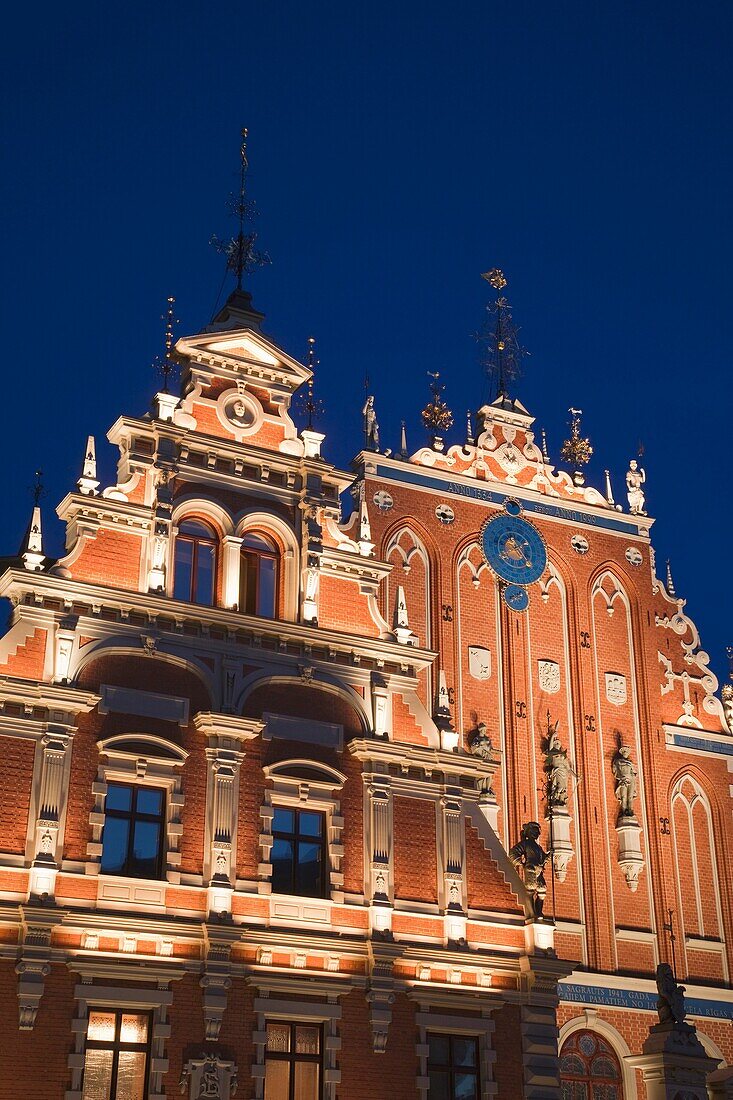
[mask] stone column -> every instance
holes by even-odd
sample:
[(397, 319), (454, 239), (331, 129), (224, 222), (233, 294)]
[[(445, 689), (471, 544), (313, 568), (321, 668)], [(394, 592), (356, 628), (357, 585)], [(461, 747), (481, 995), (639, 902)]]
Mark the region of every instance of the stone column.
[(368, 788), (369, 806), (369, 855), (371, 880), (370, 884), (372, 911), (372, 930), (387, 938), (391, 936), (391, 918), (392, 914), (391, 893), (392, 868), (391, 863), (392, 841), (392, 803), (388, 777), (374, 777)]
[(695, 1027), (685, 1022), (669, 1021), (652, 1026), (642, 1048), (642, 1055), (626, 1055), (625, 1062), (634, 1069), (640, 1069), (643, 1077), (647, 1100), (709, 1100), (707, 1080), (718, 1064), (717, 1060), (709, 1057), (697, 1036)]
[(35, 853), (31, 868), (29, 886), (29, 896), (53, 896), (58, 867), (57, 857), (62, 839), (60, 835), (60, 826), (66, 799), (68, 756), (71, 737), (67, 731), (49, 731), (42, 737), (41, 746), (40, 777), (34, 843)]
[(239, 787), (239, 771), (244, 755), (241, 751), (226, 747), (209, 747), (206, 751), (209, 767), (208, 794), (208, 840), (210, 873), (209, 886), (209, 910), (216, 913), (229, 912), (236, 873), (236, 855), (235, 850)]
[(442, 815), (442, 853), (444, 888), (445, 935), (448, 941), (454, 943), (464, 943), (466, 938), (466, 924), (464, 898), (464, 864), (465, 852), (464, 831), (465, 827), (462, 809), (461, 794), (459, 790), (447, 789), (441, 801)]
[(243, 538), (230, 535), (225, 535), (222, 540), (223, 552), (222, 556), (223, 566), (223, 602), (225, 607), (229, 609), (238, 608), (240, 597), (240, 557)]

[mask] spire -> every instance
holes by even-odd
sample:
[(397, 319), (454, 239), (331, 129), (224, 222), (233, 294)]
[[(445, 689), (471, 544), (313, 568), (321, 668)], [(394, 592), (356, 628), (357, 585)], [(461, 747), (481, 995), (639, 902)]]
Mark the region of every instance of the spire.
[(403, 419), (401, 422), (400, 445), (400, 449), (399, 454), (401, 458), (406, 459), (408, 458), (408, 452), (406, 434), (406, 423)]
[(253, 273), (257, 268), (268, 265), (271, 261), (269, 255), (256, 247), (257, 231), (252, 227), (257, 215), (256, 204), (247, 197), (247, 176), (249, 168), (247, 149), (248, 130), (244, 127), (241, 132), (240, 159), (240, 184), (238, 194), (230, 196), (230, 210), (238, 223), (237, 235), (227, 240), (222, 240), (213, 235), (210, 242), (226, 259), (226, 269), (236, 277), (236, 288), (229, 297), (223, 310), (216, 315), (215, 321), (227, 320), (229, 313), (236, 312), (247, 314), (252, 313), (261, 321), (262, 316), (252, 309), (251, 296), (243, 287), (243, 275)]
[(368, 557), (372, 555), (375, 545), (372, 541), (371, 528), (368, 512), (366, 499), (362, 488), (362, 493), (359, 506), (359, 551), (362, 557)]
[(670, 560), (667, 558), (666, 565), (666, 580), (665, 584), (668, 594), (672, 597), (676, 597), (676, 592), (671, 571)]
[(496, 384), (497, 398), (501, 403), (509, 397), (508, 386), (519, 377), (521, 360), (529, 353), (519, 343), (519, 330), (513, 321), (510, 303), (502, 292), (507, 287), (507, 281), (501, 269), (494, 268), (480, 276), (496, 291), (495, 301), (488, 304), (486, 308), (486, 319), (483, 329), (478, 335), (478, 339), (485, 347), (483, 362), (484, 369), (491, 382)]
[(430, 435), (432, 447), (438, 451), (442, 451), (444, 446), (442, 436), (443, 432), (449, 430), (453, 423), (453, 415), (441, 395), (446, 386), (439, 384), (439, 372), (427, 372), (432, 381), (430, 384), (431, 398), (430, 402), (426, 405), (421, 414), (423, 422)]
[(615, 507), (615, 501), (613, 495), (610, 476), (610, 472), (607, 468), (604, 472), (605, 478), (605, 487), (606, 501), (609, 506)]
[(175, 314), (175, 297), (169, 296), (167, 300), (167, 307), (165, 312), (160, 318), (165, 321), (164, 352), (162, 356), (156, 356), (153, 366), (162, 375), (163, 381), (162, 393), (169, 393), (168, 382), (177, 374), (177, 365), (172, 356), (174, 340), (174, 330), (179, 321)]
[(77, 483), (79, 491), (84, 495), (92, 496), (97, 495), (98, 486), (95, 445), (95, 440), (93, 435), (89, 435), (87, 441), (86, 449), (84, 458), (82, 474)]
[(393, 615), (393, 632), (399, 644), (409, 644), (414, 637), (413, 633), (409, 625), (405, 594), (403, 586), (398, 586), (396, 590), (395, 601)]
[(25, 568), (30, 571), (41, 571), (46, 558), (43, 549), (40, 501), (44, 493), (42, 482), (42, 470), (37, 470), (35, 474), (35, 483), (31, 490), (34, 501), (31, 520), (23, 542), (22, 557)]
[(543, 458), (546, 463), (549, 463), (549, 454), (547, 442), (546, 432), (543, 427), (541, 430), (541, 449)]
[(466, 439), (466, 446), (471, 447), (475, 445), (475, 437), (473, 431), (472, 418), (470, 408), (467, 412)]
[(314, 430), (314, 420), (323, 414), (324, 408), (322, 400), (314, 396), (315, 374), (316, 369), (319, 365), (319, 360), (316, 356), (315, 347), (316, 342), (315, 337), (311, 336), (308, 339), (308, 347), (306, 360), (308, 368), (311, 374), (306, 385), (305, 391), (301, 395), (301, 411), (307, 416), (306, 430), (310, 432)]
[(564, 442), (561, 448), (561, 456), (575, 467), (573, 474), (573, 479), (576, 485), (581, 486), (584, 482), (584, 476), (581, 468), (588, 463), (593, 453), (593, 448), (588, 438), (582, 437), (580, 433), (582, 413), (581, 409), (570, 408), (568, 411), (571, 417), (570, 425), (571, 429), (570, 437)]

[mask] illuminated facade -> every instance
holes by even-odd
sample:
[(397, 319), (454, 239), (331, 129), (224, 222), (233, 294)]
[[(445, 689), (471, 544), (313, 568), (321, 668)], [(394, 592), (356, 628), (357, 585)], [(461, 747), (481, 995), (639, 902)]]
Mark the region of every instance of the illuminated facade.
[[(532, 416), (505, 396), (480, 410), (477, 438), (446, 450), (440, 434), (410, 457), (379, 453), (374, 414), (365, 407), (366, 440), (352, 475), (330, 465), (316, 429), (297, 430), (288, 410), (311, 372), (267, 339), (248, 295), (236, 290), (207, 332), (177, 342), (183, 397), (158, 393), (151, 417), (120, 416), (108, 434), (120, 453), (116, 484), (100, 486), (91, 439), (81, 479), (57, 509), (68, 530), (65, 557), (45, 557), (37, 510), (18, 558), (5, 560), (0, 592), (14, 607), (0, 647), (0, 901), (4, 1001), (2, 1049), (18, 1056), (0, 1067), (0, 1097), (153, 1100), (177, 1094), (286, 1100), (474, 1097), (632, 1100), (645, 1094), (624, 1056), (638, 1052), (653, 1018), (655, 965), (670, 958), (669, 922), (698, 1033), (710, 1054), (732, 1061), (731, 908), (730, 726), (685, 603), (656, 576), (640, 471), (629, 470), (629, 510), (550, 464), (532, 437)], [(546, 898), (531, 857), (531, 821), (549, 853)], [(342, 495), (351, 487), (357, 507), (342, 520)]]

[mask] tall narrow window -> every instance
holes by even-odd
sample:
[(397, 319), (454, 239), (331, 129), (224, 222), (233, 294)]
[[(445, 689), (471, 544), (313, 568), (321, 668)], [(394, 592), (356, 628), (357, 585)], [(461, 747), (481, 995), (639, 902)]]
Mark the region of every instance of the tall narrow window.
[(571, 1035), (563, 1044), (560, 1055), (561, 1100), (623, 1100), (623, 1090), (619, 1060), (611, 1047), (599, 1036), (588, 1030), (580, 1030)]
[(325, 814), (321, 812), (275, 807), (272, 825), (273, 843), (271, 855), (273, 892), (310, 897), (325, 897), (327, 859)]
[(95, 1010), (90, 1010), (85, 1053), (82, 1100), (146, 1100), (150, 1041), (150, 1014), (123, 1010)]
[(267, 1033), (265, 1075), (265, 1100), (321, 1100), (321, 1065), (322, 1031), (319, 1025), (269, 1021), (267, 1025)]
[(164, 833), (165, 794), (161, 789), (114, 782), (109, 782), (105, 803), (105, 820), (102, 836), (101, 873), (143, 878), (160, 878), (162, 863), (162, 840)]
[(202, 521), (192, 519), (182, 522), (175, 543), (174, 580), (174, 597), (179, 600), (206, 605), (212, 605), (214, 601), (216, 570), (216, 554), (217, 540), (214, 531)]
[(429, 1094), (430, 1100), (479, 1100), (478, 1040), (474, 1037), (449, 1034), (428, 1033), (428, 1060)]
[(242, 548), (240, 576), (240, 609), (243, 613), (269, 618), (276, 618), (279, 554), (273, 542), (262, 534), (251, 532), (244, 537)]

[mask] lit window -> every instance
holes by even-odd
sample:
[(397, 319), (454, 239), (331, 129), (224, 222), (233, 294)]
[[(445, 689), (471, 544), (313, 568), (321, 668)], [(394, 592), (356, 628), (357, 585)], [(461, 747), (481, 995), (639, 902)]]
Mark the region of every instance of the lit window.
[(265, 1100), (319, 1100), (321, 1093), (321, 1027), (317, 1025), (281, 1022), (267, 1022), (267, 1033), (265, 1079)]
[(269, 618), (275, 618), (277, 600), (279, 555), (276, 547), (271, 540), (258, 533), (249, 533), (244, 537), (241, 555), (240, 582), (240, 609), (243, 613)]
[(476, 1037), (431, 1033), (428, 1037), (428, 1059), (429, 1093), (430, 1100), (479, 1100), (478, 1042)]
[(111, 1010), (91, 1010), (89, 1016), (84, 1068), (82, 1100), (143, 1100), (146, 1095), (149, 1057), (150, 1017), (147, 1013)]
[(273, 843), (271, 855), (272, 873), (272, 891), (277, 893), (313, 897), (326, 897), (326, 873), (327, 859), (325, 829), (325, 813), (277, 807), (274, 811), (272, 826)]
[(623, 1091), (619, 1061), (611, 1047), (597, 1035), (588, 1030), (580, 1030), (571, 1035), (563, 1045), (560, 1055), (561, 1100), (623, 1100)]
[(145, 786), (110, 782), (105, 801), (105, 821), (102, 834), (101, 873), (141, 878), (159, 878), (161, 873), (162, 839), (164, 832), (165, 795), (162, 790)]
[(216, 556), (217, 538), (212, 529), (206, 524), (198, 520), (186, 520), (181, 525), (175, 541), (174, 586), (174, 597), (179, 600), (211, 606), (214, 602), (216, 567)]

